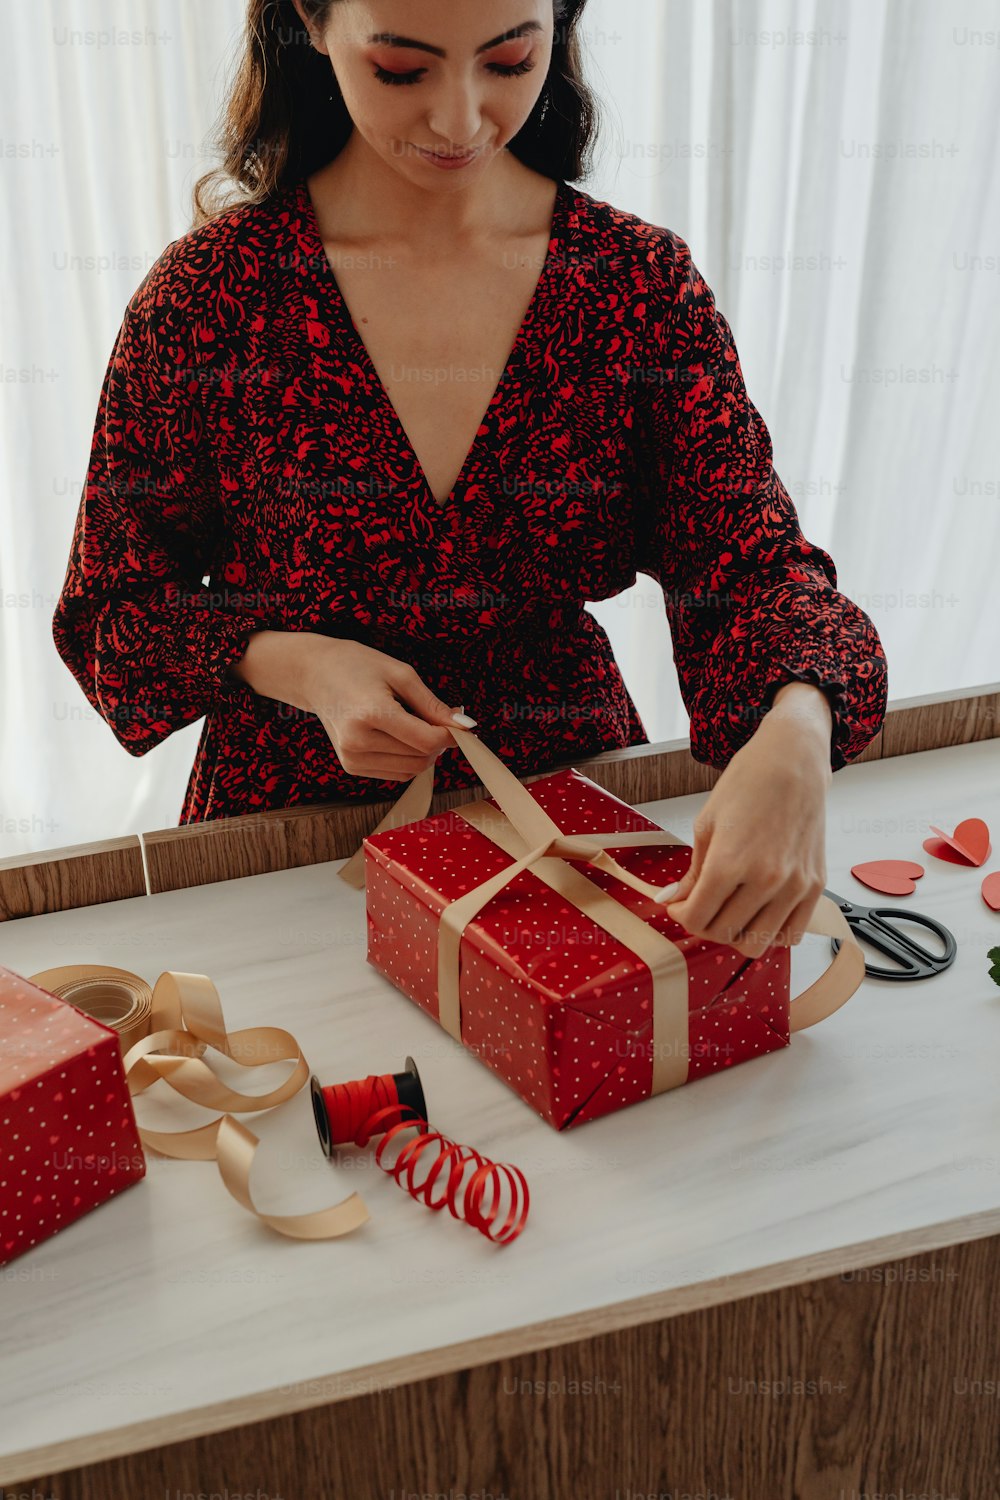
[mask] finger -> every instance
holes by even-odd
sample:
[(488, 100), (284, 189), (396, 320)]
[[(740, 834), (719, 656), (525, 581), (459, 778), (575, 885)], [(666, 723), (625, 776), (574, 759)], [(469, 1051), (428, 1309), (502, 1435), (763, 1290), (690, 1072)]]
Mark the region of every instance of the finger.
[[(420, 719), (431, 725), (449, 725), (454, 722), (455, 709), (432, 691), (409, 664), (393, 660), (390, 670), (385, 675), (392, 690), (413, 712)], [(467, 722), (466, 727), (475, 727), (475, 721), (463, 715)], [(394, 723), (389, 726), (392, 733), (399, 733)]]
[(664, 886), (654, 898), (657, 903), (662, 904), (686, 899), (695, 885), (704, 861), (704, 852), (708, 839), (700, 833), (696, 835), (691, 858), (687, 869), (677, 882)]
[(384, 715), (380, 722), (382, 730), (407, 750), (426, 754), (435, 754), (454, 745), (456, 741), (448, 728), (427, 723), (414, 712), (408, 712), (404, 707), (394, 701), (386, 707)]
[(738, 878), (731, 870), (721, 867), (717, 868), (707, 859), (687, 900), (668, 903), (668, 914), (692, 933), (705, 933), (717, 919), (720, 911), (733, 894), (738, 884)]
[(348, 775), (388, 781), (411, 781), (427, 767), (423, 764), (418, 764), (398, 758), (387, 756), (377, 758), (370, 756), (350, 757), (340, 757), (341, 766)]
[(722, 904), (713, 920), (706, 925), (692, 928), (685, 917), (684, 922), (688, 930), (712, 941), (736, 947), (738, 936), (760, 910), (764, 901), (771, 894), (761, 888), (758, 882), (745, 881), (737, 885), (731, 896)]
[(697, 877), (692, 865), (677, 881), (663, 887), (654, 898), (657, 903), (678, 902), (687, 898), (693, 888)]
[(783, 945), (782, 938), (785, 924), (793, 906), (786, 892), (774, 898), (763, 906), (742, 930), (734, 935), (733, 946), (748, 956), (759, 957), (772, 946)]
[(794, 893), (790, 894), (788, 888), (772, 899), (743, 930), (740, 936), (761, 950), (771, 946), (791, 946), (800, 942), (816, 905), (816, 898), (824, 888), (817, 884), (808, 889), (805, 897), (796, 901)]
[(442, 727), (429, 724), (414, 712), (410, 712), (387, 690), (385, 698), (358, 712), (360, 723), (369, 733), (363, 744), (376, 748), (376, 736), (383, 753), (388, 753), (387, 744), (395, 747), (395, 754), (433, 755), (455, 743), (451, 733)]
[(799, 944), (804, 936), (816, 905), (817, 897), (822, 894), (825, 883), (817, 886), (794, 909), (784, 925), (785, 934), (782, 940), (790, 946)]
[[(386, 755), (409, 761), (425, 764), (448, 746), (439, 745), (428, 751), (417, 751), (411, 744), (401, 741), (385, 730), (363, 724), (355, 727), (355, 734), (348, 737), (350, 743), (343, 747), (350, 753), (367, 758)], [(449, 736), (448, 744), (454, 743)]]
[(436, 763), (436, 757), (416, 759), (410, 756), (374, 755), (369, 752), (352, 753), (344, 751), (340, 754), (341, 763), (345, 769), (350, 771), (351, 767), (372, 767), (368, 774), (377, 775), (382, 768), (405, 774), (411, 778), (420, 774)]

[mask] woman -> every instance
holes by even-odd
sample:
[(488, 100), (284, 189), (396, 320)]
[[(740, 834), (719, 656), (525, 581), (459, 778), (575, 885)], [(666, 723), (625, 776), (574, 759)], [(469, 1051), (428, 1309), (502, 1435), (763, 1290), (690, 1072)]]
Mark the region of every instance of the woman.
[(129, 753), (140, 756), (180, 726), (206, 715), (180, 823), (320, 801), (391, 798), (436, 756), (439, 790), (476, 782), (447, 730), (456, 704), (470, 709), (484, 741), (520, 776), (648, 739), (601, 627), (583, 603), (618, 595), (644, 570), (662, 584), (695, 759), (725, 768), (696, 824), (693, 862), (668, 910), (692, 932), (757, 956), (773, 942), (797, 942), (824, 883), (825, 795), (832, 773), (862, 751), (883, 723), (887, 665), (872, 620), (838, 590), (833, 560), (802, 536), (793, 504), (773, 469), (770, 435), (746, 393), (733, 337), (680, 237), (568, 186), (584, 173), (596, 112), (580, 73), (578, 29), (586, 0), (250, 0), (247, 49), (227, 109), (225, 172), (243, 194), (234, 207), (210, 200), (219, 172), (197, 184), (195, 228), (168, 246), (129, 302), (101, 393), (92, 456), (53, 632), (60, 654)]

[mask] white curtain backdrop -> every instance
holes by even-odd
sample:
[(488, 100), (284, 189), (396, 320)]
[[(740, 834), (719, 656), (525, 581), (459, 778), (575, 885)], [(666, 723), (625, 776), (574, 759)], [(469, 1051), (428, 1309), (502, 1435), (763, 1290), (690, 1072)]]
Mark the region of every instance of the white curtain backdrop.
[[(591, 0), (584, 23), (591, 78), (602, 98), (605, 124), (597, 171), (583, 189), (683, 235), (734, 331), (750, 396), (772, 431), (776, 467), (797, 505), (804, 532), (834, 556), (842, 589), (869, 611), (883, 636), (893, 699), (982, 684), (1000, 678), (1000, 441), (1000, 196), (996, 144), (1000, 130), (1000, 0), (628, 0)], [(5, 14), (11, 45), (0, 62), (0, 159), (3, 171), (3, 400), (0, 412), (0, 857), (175, 824), (201, 725), (190, 725), (141, 759), (129, 756), (81, 694), (53, 647), (49, 624), (63, 576), (104, 371), (128, 298), (167, 243), (188, 229), (190, 186), (210, 162), (204, 145), (222, 99), (245, 9), (243, 0), (36, 0)], [(660, 588), (643, 576), (630, 592), (589, 606), (604, 625), (653, 741), (686, 735)]]
[[(595, 193), (682, 234), (734, 331), (748, 392), (770, 429), (776, 468), (795, 502), (805, 536), (831, 552), (840, 587), (875, 619), (888, 657), (890, 699), (984, 684), (1000, 679), (1000, 357), (1000, 4), (991, 0), (698, 0), (604, 0), (592, 18), (595, 69), (612, 123)], [(652, 740), (686, 734), (658, 585), (641, 576), (636, 590), (590, 608), (605, 626)]]

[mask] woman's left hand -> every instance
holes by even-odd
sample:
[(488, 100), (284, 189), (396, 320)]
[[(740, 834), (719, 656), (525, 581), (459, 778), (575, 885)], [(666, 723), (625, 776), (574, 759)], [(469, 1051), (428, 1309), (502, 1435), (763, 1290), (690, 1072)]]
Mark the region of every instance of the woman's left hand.
[[(734, 947), (747, 957), (760, 957), (771, 945), (797, 945), (826, 883), (825, 854), (826, 796), (832, 777), (829, 753), (829, 709), (791, 690), (818, 693), (811, 685), (796, 683), (781, 690), (790, 695), (782, 715), (773, 710), (764, 717), (752, 738), (733, 755), (695, 821), (692, 863), (666, 904), (669, 915), (694, 936)], [(797, 713), (789, 705), (806, 701), (807, 713)]]

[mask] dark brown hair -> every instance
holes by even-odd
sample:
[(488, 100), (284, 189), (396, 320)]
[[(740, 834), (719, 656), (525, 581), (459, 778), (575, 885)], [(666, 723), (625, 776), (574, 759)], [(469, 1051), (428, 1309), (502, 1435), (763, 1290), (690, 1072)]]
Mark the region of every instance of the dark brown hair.
[[(354, 127), (328, 58), (313, 47), (291, 0), (249, 0), (244, 43), (214, 140), (222, 162), (196, 180), (192, 195), (194, 228), (233, 206), (262, 202), (275, 191), (311, 174), (334, 158), (346, 143)], [(577, 27), (588, 0), (553, 0), (555, 26), (551, 66), (544, 91), (521, 131), (509, 143), (508, 148), (521, 162), (553, 179), (579, 180), (588, 174), (598, 122), (597, 100), (583, 79)], [(305, 13), (322, 29), (335, 0), (302, 0)]]

